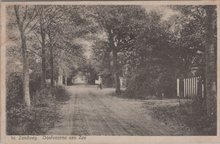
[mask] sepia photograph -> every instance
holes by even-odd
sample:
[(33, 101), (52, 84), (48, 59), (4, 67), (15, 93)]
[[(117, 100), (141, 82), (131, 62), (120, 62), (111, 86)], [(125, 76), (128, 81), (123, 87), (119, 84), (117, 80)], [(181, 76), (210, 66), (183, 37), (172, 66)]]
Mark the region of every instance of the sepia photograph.
[(217, 136), (217, 5), (211, 5), (100, 5), (73, 5), (17, 4), (12, 4), (5, 5), (6, 35), (6, 72), (5, 76), (6, 82), (5, 99), (6, 135), (44, 135), (115, 136)]

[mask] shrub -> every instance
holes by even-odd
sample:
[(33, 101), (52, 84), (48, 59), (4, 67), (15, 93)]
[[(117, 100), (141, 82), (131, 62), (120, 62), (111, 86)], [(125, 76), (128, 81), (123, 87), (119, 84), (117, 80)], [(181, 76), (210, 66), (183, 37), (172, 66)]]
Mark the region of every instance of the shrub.
[(156, 98), (162, 98), (162, 93), (165, 95), (163, 96), (169, 98), (174, 96), (173, 93), (175, 90), (175, 82), (173, 82), (173, 76), (168, 73), (169, 72), (157, 71), (153, 69), (155, 68), (143, 68), (134, 72), (131, 76), (127, 81), (127, 88), (125, 92), (125, 96), (133, 98), (141, 98), (145, 99), (158, 97)]
[(35, 93), (32, 97), (32, 105), (35, 107), (44, 107), (51, 106), (51, 104), (55, 103), (55, 101), (54, 97), (53, 97), (51, 92), (50, 89), (45, 88), (40, 90), (39, 90), (35, 92)]
[[(59, 119), (57, 111), (56, 101), (49, 90), (45, 89), (41, 90), (36, 91), (36, 92), (32, 97), (32, 107), (28, 110), (23, 103), (19, 103), (15, 105), (8, 105), (8, 102), (7, 105), (7, 134), (12, 135), (14, 134), (19, 135), (33, 135), (44, 134), (49, 128), (53, 127), (54, 123)], [(14, 99), (10, 99), (9, 103), (14, 103)]]
[(58, 101), (65, 101), (69, 100), (69, 95), (64, 88), (60, 86), (52, 88), (46, 87), (43, 90), (40, 86), (40, 80), (39, 76), (35, 75), (31, 75), (30, 80), (31, 102), (31, 108), (29, 109), (24, 105), (23, 98), (23, 91), (21, 73), (11, 73), (7, 78), (7, 94), (6, 103), (7, 125), (7, 135), (37, 135), (46, 133), (47, 130), (54, 126), (54, 123), (59, 120), (59, 116), (56, 110), (59, 108)]
[(39, 74), (31, 74), (30, 77), (30, 84), (29, 82), (30, 90), (30, 94), (33, 95), (38, 91), (40, 91), (41, 87), (41, 79)]
[(30, 112), (26, 109), (24, 108), (26, 107), (22, 104), (17, 104), (16, 106), (10, 107), (9, 108), (8, 110), (7, 108), (7, 134), (13, 135), (18, 134), (22, 134), (26, 129), (26, 125), (23, 124), (26, 123), (30, 121), (29, 119), (31, 118)]
[(10, 108), (20, 104), (22, 104), (23, 100), (23, 90), (21, 74), (19, 73), (12, 73), (7, 77), (6, 84), (6, 105), (7, 109), (11, 109)]
[(62, 101), (60, 102), (66, 101), (70, 99), (70, 94), (61, 86), (56, 86), (53, 90), (53, 92), (57, 101)]
[(125, 95), (132, 98), (148, 98), (154, 95), (156, 95), (156, 93), (158, 85), (158, 80), (154, 79), (151, 77), (150, 77), (148, 72), (143, 70), (141, 71), (139, 71), (131, 77), (128, 81), (128, 85), (126, 91), (125, 90)]
[(108, 87), (112, 87), (114, 82), (114, 76), (110, 73), (104, 73), (102, 76), (102, 80), (103, 86)]
[(153, 110), (152, 115), (160, 121), (171, 127), (175, 126), (181, 127), (183, 133), (189, 133), (186, 131), (190, 130), (190, 132), (194, 135), (216, 135), (217, 128), (216, 124), (216, 120), (214, 120), (208, 117), (204, 111), (199, 113), (197, 113), (199, 112), (194, 110), (195, 104), (196, 103), (198, 103), (194, 101), (191, 101), (184, 103), (179, 106), (169, 106), (153, 107), (152, 110)]
[(49, 128), (53, 127), (54, 123), (58, 118), (58, 116), (55, 109), (50, 107), (43, 107), (45, 108), (39, 107), (32, 107), (30, 110), (28, 109), (23, 105), (16, 106), (18, 107), (14, 107), (10, 109), (7, 113), (7, 134), (12, 135), (31, 135), (44, 134)]

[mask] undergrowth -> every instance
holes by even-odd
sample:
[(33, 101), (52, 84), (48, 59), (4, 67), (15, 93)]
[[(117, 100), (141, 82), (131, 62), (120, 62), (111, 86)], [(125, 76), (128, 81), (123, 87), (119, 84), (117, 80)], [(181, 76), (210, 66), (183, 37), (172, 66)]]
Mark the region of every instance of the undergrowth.
[(69, 100), (69, 95), (62, 86), (57, 86), (52, 89), (49, 87), (47, 87), (43, 89), (37, 89), (31, 96), (31, 106), (29, 110), (24, 104), (21, 79), (17, 75), (13, 75), (7, 82), (7, 100), (6, 104), (7, 124), (7, 134), (10, 135), (34, 135), (45, 134), (48, 130), (54, 126), (55, 122), (59, 121), (60, 117), (57, 111), (62, 103), (63, 102)]
[(182, 132), (179, 132), (179, 135), (183, 135), (181, 134), (186, 133), (190, 135), (216, 135), (216, 120), (207, 116), (204, 111), (200, 111), (200, 114), (197, 110), (195, 113), (193, 103), (184, 103), (179, 106), (177, 105), (173, 106), (153, 107), (152, 110), (153, 110), (152, 115), (161, 122), (170, 127), (174, 127), (177, 126), (182, 129)]

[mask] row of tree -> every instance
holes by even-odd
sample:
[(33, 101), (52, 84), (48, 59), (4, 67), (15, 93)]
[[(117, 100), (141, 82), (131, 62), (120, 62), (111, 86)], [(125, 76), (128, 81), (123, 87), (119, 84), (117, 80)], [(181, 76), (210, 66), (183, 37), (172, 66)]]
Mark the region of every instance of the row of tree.
[[(102, 75), (107, 83), (115, 86), (117, 95), (121, 93), (120, 84), (120, 76), (126, 77), (127, 89), (128, 93), (134, 96), (139, 95), (160, 95), (164, 92), (167, 97), (171, 96), (175, 96), (176, 86), (176, 78), (181, 77), (192, 76), (192, 68), (198, 68), (197, 73), (206, 77), (206, 82), (207, 104), (211, 105), (216, 102), (216, 10), (216, 6), (167, 6), (174, 14), (165, 19), (163, 13), (156, 11), (148, 11), (146, 7), (136, 5), (122, 6), (48, 6), (9, 6), (8, 11), (10, 18), (8, 25), (9, 37), (17, 44), (13, 47), (16, 48), (18, 43), (21, 45), (23, 84), (25, 104), (29, 107), (31, 106), (29, 84), (30, 69), (37, 71), (41, 76), (41, 86), (45, 87), (47, 78), (51, 78), (51, 87), (54, 87), (54, 80), (62, 81), (64, 76), (73, 75), (73, 73), (79, 66), (91, 72), (92, 77), (97, 77), (97, 74)], [(80, 38), (93, 44), (92, 51), (92, 55), (89, 60), (91, 62), (86, 62), (83, 49), (79, 42)], [(15, 29), (19, 33), (14, 33)]]
[[(171, 97), (176, 96), (176, 79), (179, 78), (189, 77), (195, 75), (201, 75), (205, 78), (206, 96), (206, 103), (208, 115), (216, 113), (216, 75), (217, 41), (216, 36), (217, 32), (216, 23), (216, 6), (170, 6), (168, 7), (174, 14), (165, 19), (163, 13), (152, 11), (146, 11), (146, 8), (139, 6), (97, 6), (95, 7), (91, 6), (93, 16), (97, 21), (103, 33), (104, 38), (95, 42), (93, 49), (93, 64), (98, 72), (104, 77), (111, 78), (114, 74), (114, 84), (116, 89), (116, 93), (120, 94), (120, 82), (119, 77), (122, 76), (126, 78), (127, 84), (127, 95), (132, 95), (133, 97), (150, 95), (155, 95), (160, 96), (164, 93), (166, 97)], [(196, 69), (196, 73), (192, 72)]]
[[(51, 88), (53, 87), (55, 82), (59, 83), (63, 83), (63, 76), (67, 77), (72, 74), (73, 70), (79, 65), (85, 62), (84, 51), (82, 47), (76, 40), (81, 37), (89, 33), (91, 29), (89, 21), (85, 21), (83, 17), (83, 9), (79, 7), (65, 6), (24, 6), (16, 5), (7, 7), (9, 19), (7, 25), (8, 37), (11, 43), (8, 47), (8, 51), (9, 60), (22, 62), (23, 89), (24, 95), (24, 100), (27, 107), (31, 107), (30, 84), (30, 76), (36, 76), (40, 77), (41, 84), (41, 88), (46, 88), (46, 80), (50, 79)], [(19, 52), (18, 48), (19, 44), (21, 48)], [(8, 73), (10, 73), (10, 69), (9, 67)]]

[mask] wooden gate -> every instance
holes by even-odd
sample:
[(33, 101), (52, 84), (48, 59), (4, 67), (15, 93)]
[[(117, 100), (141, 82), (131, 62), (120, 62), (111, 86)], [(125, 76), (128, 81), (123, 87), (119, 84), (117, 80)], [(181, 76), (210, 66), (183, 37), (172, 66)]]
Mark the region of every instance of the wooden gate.
[(182, 78), (178, 78), (177, 81), (177, 96), (181, 98), (192, 98), (196, 96), (202, 96), (200, 97), (204, 98), (204, 93), (205, 95), (204, 88), (204, 78), (203, 80), (202, 76), (196, 76), (194, 77)]

